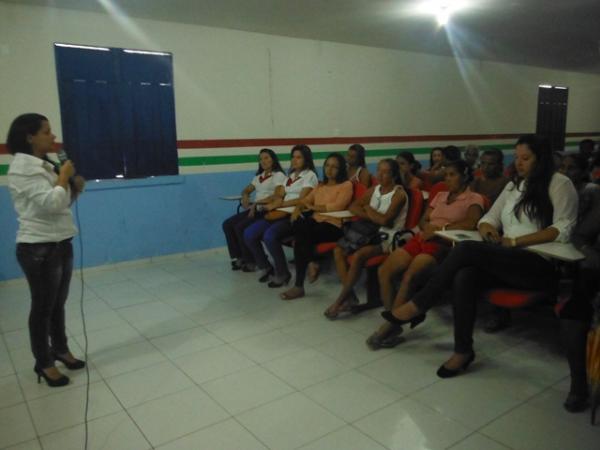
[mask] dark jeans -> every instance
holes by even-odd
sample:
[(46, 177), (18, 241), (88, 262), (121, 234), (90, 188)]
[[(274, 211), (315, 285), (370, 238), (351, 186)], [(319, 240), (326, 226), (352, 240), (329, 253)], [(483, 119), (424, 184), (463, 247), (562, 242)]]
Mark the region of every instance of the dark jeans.
[(340, 239), (343, 235), (342, 229), (325, 222), (317, 222), (311, 217), (309, 218), (300, 218), (294, 222), (293, 228), (295, 240), (294, 247), (294, 254), (296, 269), (296, 274), (295, 287), (303, 287), (307, 267), (309, 262), (315, 259), (315, 248), (316, 244), (324, 242), (334, 242)]
[(538, 255), (526, 250), (507, 248), (482, 242), (466, 241), (458, 244), (435, 270), (427, 284), (412, 299), (420, 311), (424, 312), (431, 308), (448, 288), (453, 287), (454, 326), (455, 352), (465, 354), (473, 352), (473, 330), (476, 317), (476, 307), (483, 291), (500, 286), (506, 287), (554, 292), (556, 287), (555, 268), (551, 262)]
[(254, 222), (257, 220), (257, 217), (253, 218), (248, 217), (249, 211), (247, 210), (230, 217), (223, 222), (222, 227), (225, 235), (230, 256), (233, 259), (241, 259), (246, 263), (254, 263), (254, 259), (252, 254), (244, 242), (243, 237), (244, 230)]
[(66, 240), (58, 243), (48, 243), (32, 244), (18, 243), (16, 251), (17, 259), (25, 274), (29, 285), (31, 296), (31, 309), (29, 317), (29, 329), (32, 352), (35, 358), (37, 367), (46, 368), (54, 366), (53, 352), (61, 354), (69, 352), (65, 330), (65, 313), (64, 306), (68, 296), (73, 264), (73, 252), (70, 240)]
[(247, 228), (244, 233), (244, 239), (245, 243), (252, 253), (257, 264), (260, 269), (265, 269), (269, 267), (269, 262), (262, 246), (261, 239), (264, 243), (272, 257), (275, 269), (275, 275), (280, 278), (286, 276), (288, 272), (287, 264), (282, 241), (286, 238), (292, 236), (292, 225), (288, 216), (282, 219), (272, 222), (261, 219), (255, 222)]

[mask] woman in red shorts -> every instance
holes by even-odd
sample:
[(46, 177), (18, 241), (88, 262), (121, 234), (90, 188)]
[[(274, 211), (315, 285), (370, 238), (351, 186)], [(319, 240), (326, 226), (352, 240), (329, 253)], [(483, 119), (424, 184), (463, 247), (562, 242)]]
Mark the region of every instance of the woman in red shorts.
[[(394, 251), (380, 267), (378, 272), (382, 303), (387, 310), (406, 302), (411, 280), (419, 273), (439, 262), (445, 257), (450, 247), (448, 243), (435, 235), (436, 230), (474, 230), (484, 211), (484, 201), (482, 196), (469, 190), (469, 186), (473, 179), (472, 169), (464, 160), (448, 162), (445, 171), (445, 181), (449, 190), (438, 193), (432, 200), (419, 225), (421, 232), (408, 241), (403, 247)], [(373, 349), (394, 347), (399, 341), (398, 337), (402, 330), (401, 326), (385, 323), (367, 340), (367, 344)], [(402, 277), (399, 289), (394, 298), (393, 289), (393, 281), (401, 272)]]

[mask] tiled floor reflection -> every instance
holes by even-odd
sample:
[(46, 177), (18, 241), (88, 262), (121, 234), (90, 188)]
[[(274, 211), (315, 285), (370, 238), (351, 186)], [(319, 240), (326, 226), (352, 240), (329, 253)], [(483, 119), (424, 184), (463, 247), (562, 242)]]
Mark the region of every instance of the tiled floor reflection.
[[(331, 322), (321, 314), (340, 288), (333, 271), (325, 272), (315, 285), (307, 285), (307, 297), (293, 302), (280, 301), (277, 290), (258, 283), (256, 274), (229, 271), (228, 257), (220, 250), (86, 271), (84, 297), (88, 329), (91, 374), (89, 423), (90, 449), (170, 449), (243, 450), (274, 449), (373, 450), (377, 449), (530, 450), (599, 450), (600, 426), (589, 426), (589, 413), (571, 415), (561, 409), (568, 387), (566, 362), (560, 352), (554, 319), (525, 313), (516, 316), (514, 328), (490, 337), (476, 330), (477, 359), (466, 375), (442, 381), (434, 373), (452, 350), (451, 312), (447, 306), (433, 310), (425, 323), (413, 331), (405, 331), (405, 341), (393, 350), (370, 351), (363, 342), (379, 323), (379, 310)], [(55, 390), (36, 383), (26, 327), (29, 303), (27, 286), (20, 280), (0, 284), (0, 449), (81, 449), (83, 445), (83, 406), (86, 376), (71, 371), (72, 384)], [(79, 306), (80, 285), (75, 275), (67, 310), (71, 348), (80, 356), (84, 342)]]

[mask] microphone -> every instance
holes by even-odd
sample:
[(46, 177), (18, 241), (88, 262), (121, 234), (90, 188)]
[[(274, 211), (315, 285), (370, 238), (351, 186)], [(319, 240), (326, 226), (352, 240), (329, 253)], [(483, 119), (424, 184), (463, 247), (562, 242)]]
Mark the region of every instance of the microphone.
[(64, 148), (62, 148), (57, 152), (57, 156), (62, 166), (69, 158)]

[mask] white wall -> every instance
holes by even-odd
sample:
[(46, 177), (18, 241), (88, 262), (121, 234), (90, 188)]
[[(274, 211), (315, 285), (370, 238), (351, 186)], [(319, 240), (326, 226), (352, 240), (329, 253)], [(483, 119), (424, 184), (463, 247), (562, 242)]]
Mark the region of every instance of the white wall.
[(178, 139), (358, 136), (441, 134), (527, 133), (535, 128), (537, 87), (541, 82), (570, 86), (568, 132), (597, 131), (600, 127), (600, 76), (548, 70), (524, 66), (464, 60), (398, 51), (282, 37), (157, 21), (135, 20), (122, 24), (107, 15), (0, 3), (0, 143), (4, 141), (10, 121), (19, 113), (36, 110), (49, 116), (60, 139), (60, 119), (52, 43), (57, 41), (73, 43), (172, 51), (175, 63), (175, 86)]

